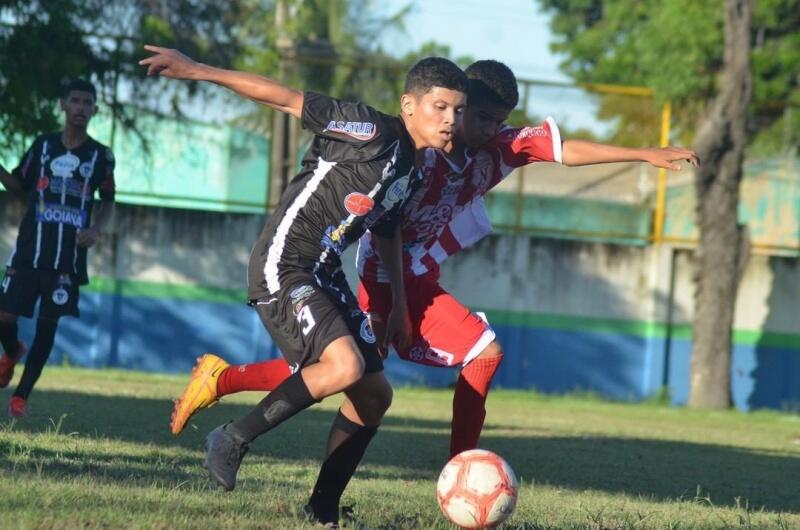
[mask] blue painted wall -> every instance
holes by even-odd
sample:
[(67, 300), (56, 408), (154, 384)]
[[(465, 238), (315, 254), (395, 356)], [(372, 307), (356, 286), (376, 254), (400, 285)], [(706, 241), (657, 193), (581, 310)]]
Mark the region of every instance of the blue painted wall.
[[(115, 367), (156, 372), (189, 373), (198, 355), (208, 351), (218, 353), (231, 363), (247, 363), (279, 357), (279, 352), (262, 326), (255, 312), (245, 304), (207, 302), (191, 300), (128, 296), (90, 292), (81, 297), (82, 319), (67, 318), (62, 321), (50, 363), (66, 363), (92, 368)], [(621, 400), (640, 400), (656, 393), (664, 382), (664, 338), (617, 333), (496, 325), (495, 329), (507, 355), (495, 381), (497, 387), (534, 389), (550, 393), (590, 391)], [(733, 394), (735, 405), (742, 410), (765, 407), (796, 410), (800, 407), (800, 350), (737, 344), (733, 356)], [(452, 386), (458, 373), (455, 369), (424, 367), (392, 358), (387, 363), (387, 372), (394, 385), (421, 384), (439, 387)], [(685, 404), (688, 398), (690, 340), (672, 339), (668, 372), (668, 387), (674, 404)], [(33, 332), (33, 321), (21, 319), (21, 337), (29, 342)]]

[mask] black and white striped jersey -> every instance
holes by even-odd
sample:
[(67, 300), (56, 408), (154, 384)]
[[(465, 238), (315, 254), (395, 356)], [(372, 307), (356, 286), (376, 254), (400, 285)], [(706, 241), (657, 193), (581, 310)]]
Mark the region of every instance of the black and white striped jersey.
[(253, 249), (248, 270), (248, 292), (251, 300), (262, 298), (277, 292), (285, 275), (293, 271), (312, 271), (322, 278), (341, 267), (340, 254), (368, 229), (380, 235), (390, 236), (400, 220), (399, 210), (420, 178), (414, 168), (414, 147), (401, 118), (384, 114), (364, 104), (345, 102), (312, 92), (305, 92), (301, 124), (315, 135), (311, 146), (303, 159), (301, 171), (289, 184)]
[(24, 191), (29, 194), (29, 205), (21, 223), (14, 251), (6, 264), (15, 269), (37, 269), (52, 270), (76, 275), (81, 284), (89, 282), (86, 267), (86, 248), (77, 246), (77, 230), (90, 226), (94, 195), (98, 189), (102, 200), (113, 200), (115, 191), (114, 176), (114, 158), (110, 149), (89, 137), (79, 147), (69, 150), (62, 144), (60, 132), (38, 136), (26, 153), (18, 167), (12, 171)]

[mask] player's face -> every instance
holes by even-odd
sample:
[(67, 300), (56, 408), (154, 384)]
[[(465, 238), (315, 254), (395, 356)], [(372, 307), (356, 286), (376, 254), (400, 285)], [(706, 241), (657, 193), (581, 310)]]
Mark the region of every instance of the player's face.
[(463, 118), (461, 124), (457, 131), (460, 140), (470, 147), (479, 147), (485, 144), (495, 136), (513, 109), (491, 105), (469, 105), (464, 109)]
[(96, 111), (96, 104), (95, 99), (91, 92), (76, 90), (71, 90), (67, 96), (61, 99), (61, 109), (65, 112), (67, 124), (75, 127), (84, 129), (87, 127), (90, 120)]
[(442, 148), (451, 141), (460, 122), (462, 113), (466, 102), (466, 94), (458, 91), (440, 87), (436, 87), (421, 96), (413, 94), (403, 94), (401, 101), (401, 106), (409, 132), (416, 143), (416, 148), (421, 149), (427, 147)]

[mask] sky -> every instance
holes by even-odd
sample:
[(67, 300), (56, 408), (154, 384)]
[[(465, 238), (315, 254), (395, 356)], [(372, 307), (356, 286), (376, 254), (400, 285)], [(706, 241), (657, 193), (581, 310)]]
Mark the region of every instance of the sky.
[(406, 18), (407, 31), (405, 35), (387, 35), (385, 46), (400, 55), (431, 40), (450, 46), (454, 56), (469, 55), (476, 59), (489, 58), (504, 62), (513, 69), (518, 77), (548, 80), (568, 80), (558, 69), (559, 59), (548, 49), (552, 38), (549, 28), (549, 16), (543, 12), (535, 0), (385, 0), (384, 5), (387, 13), (397, 12), (409, 4), (413, 6), (411, 14)]
[[(380, 2), (385, 14), (394, 14), (411, 3), (411, 13), (405, 18), (406, 32), (395, 31), (387, 33), (382, 44), (386, 50), (398, 56), (415, 49), (430, 40), (450, 46), (452, 57), (469, 56), (475, 59), (495, 59), (503, 62), (513, 70), (518, 79), (530, 79), (548, 81), (570, 81), (558, 68), (562, 58), (550, 51), (553, 36), (549, 29), (550, 17), (535, 0), (385, 0)], [(612, 124), (598, 122), (595, 116), (596, 105), (591, 97), (576, 89), (536, 86), (530, 90), (527, 108), (529, 115), (542, 119), (547, 116), (553, 116), (562, 128), (587, 128), (601, 134), (609, 130)]]

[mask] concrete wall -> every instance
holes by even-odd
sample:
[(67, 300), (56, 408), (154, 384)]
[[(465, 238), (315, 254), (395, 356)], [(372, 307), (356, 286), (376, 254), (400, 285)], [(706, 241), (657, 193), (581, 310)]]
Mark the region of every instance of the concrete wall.
[[(486, 312), (508, 354), (495, 382), (500, 386), (555, 392), (586, 390), (621, 399), (644, 399), (667, 385), (675, 404), (687, 402), (693, 295), (690, 252), (670, 247), (631, 246), (495, 234), (444, 264), (442, 283), (471, 308)], [(280, 355), (245, 300), (246, 266), (251, 246), (265, 221), (264, 216), (225, 214), (119, 205), (112, 232), (93, 253), (91, 268), (96, 280), (82, 292), (82, 319), (64, 319), (51, 362), (69, 361), (92, 367), (115, 366), (156, 371), (188, 371), (198, 353), (214, 350), (234, 362), (250, 362)], [(736, 311), (733, 377), (735, 405), (743, 409), (758, 407), (795, 408), (800, 401), (800, 290), (797, 258), (752, 256), (743, 280)], [(452, 384), (455, 370), (420, 367), (393, 359), (386, 366), (394, 383)], [(0, 193), (0, 253), (7, 257), (22, 209)], [(354, 279), (351, 251), (346, 257), (350, 279)], [(25, 323), (22, 334), (29, 339), (32, 323)]]

